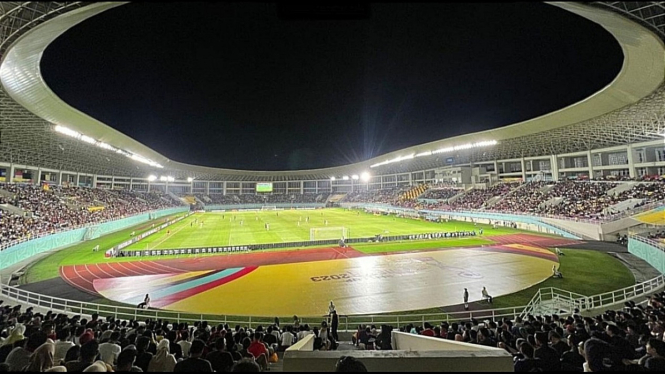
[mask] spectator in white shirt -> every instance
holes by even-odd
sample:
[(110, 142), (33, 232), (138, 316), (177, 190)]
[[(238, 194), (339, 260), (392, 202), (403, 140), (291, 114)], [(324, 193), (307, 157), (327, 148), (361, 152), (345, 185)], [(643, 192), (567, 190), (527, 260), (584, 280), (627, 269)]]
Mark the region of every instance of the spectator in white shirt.
[(109, 341), (99, 345), (99, 350), (102, 360), (109, 365), (113, 365), (121, 351), (121, 347), (118, 343), (120, 336), (120, 331), (114, 331), (111, 335), (111, 337)]
[(287, 329), (282, 334), (281, 344), (280, 348), (283, 352), (285, 350), (293, 344), (295, 340), (295, 336), (292, 333), (292, 327), (287, 325)]
[(177, 342), (180, 346), (182, 350), (182, 355), (184, 358), (189, 357), (189, 352), (192, 344), (189, 340), (189, 332), (186, 330), (181, 332), (181, 338), (182, 339)]
[(69, 328), (65, 327), (65, 328), (60, 329), (56, 332), (56, 336), (57, 340), (55, 343), (55, 347), (54, 360), (55, 365), (59, 365), (62, 360), (64, 360), (67, 352), (71, 347), (75, 345), (72, 341), (69, 340), (71, 336), (71, 332)]

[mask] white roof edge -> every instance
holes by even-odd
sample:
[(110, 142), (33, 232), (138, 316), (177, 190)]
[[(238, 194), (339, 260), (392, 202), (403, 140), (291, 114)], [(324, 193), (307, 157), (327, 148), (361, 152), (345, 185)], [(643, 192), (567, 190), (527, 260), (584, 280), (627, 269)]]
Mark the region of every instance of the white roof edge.
[(575, 3), (555, 2), (549, 4), (572, 12), (599, 24), (612, 34), (621, 46), (624, 56), (623, 66), (616, 78), (602, 89), (581, 101), (561, 109), (536, 118), (496, 129), (473, 133), (431, 142), (388, 153), (363, 162), (330, 168), (290, 171), (255, 171), (226, 169), (192, 165), (173, 161), (135, 140), (70, 106), (62, 100), (48, 87), (41, 74), (40, 66), (41, 56), (51, 42), (75, 25), (102, 12), (124, 4), (115, 2), (93, 4), (64, 14), (42, 24), (27, 32), (7, 51), (0, 67), (0, 80), (5, 90), (12, 98), (31, 112), (49, 122), (65, 126), (111, 145), (143, 156), (161, 164), (166, 168), (213, 174), (226, 174), (264, 176), (291, 176), (307, 174), (344, 174), (354, 170), (369, 169), (370, 165), (400, 156), (434, 150), (440, 148), (488, 140), (502, 140), (541, 132), (585, 121), (634, 103), (653, 92), (665, 80), (665, 47), (660, 39), (648, 29), (615, 13), (606, 10)]

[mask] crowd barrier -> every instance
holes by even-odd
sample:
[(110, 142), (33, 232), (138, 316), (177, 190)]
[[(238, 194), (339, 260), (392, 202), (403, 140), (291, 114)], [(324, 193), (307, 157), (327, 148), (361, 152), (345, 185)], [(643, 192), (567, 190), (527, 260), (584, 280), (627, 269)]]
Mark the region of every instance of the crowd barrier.
[[(231, 211), (254, 210), (260, 210), (268, 204), (262, 203), (260, 204), (205, 204), (204, 208), (207, 212), (215, 210), (218, 211)], [(279, 209), (307, 209), (324, 208), (326, 203), (269, 203), (271, 207), (273, 206)]]
[[(331, 246), (337, 246), (341, 244), (339, 239), (328, 239), (324, 240), (270, 243), (260, 244), (205, 247), (180, 248), (155, 250), (120, 250), (118, 257), (136, 257), (201, 254), (229, 253), (271, 249), (292, 248), (330, 245)], [(344, 245), (359, 243), (376, 242), (386, 242), (416, 240), (431, 240), (458, 237), (469, 237), (478, 235), (473, 231), (462, 231), (458, 232), (438, 232), (388, 236), (377, 235), (371, 237), (351, 238), (344, 239)]]

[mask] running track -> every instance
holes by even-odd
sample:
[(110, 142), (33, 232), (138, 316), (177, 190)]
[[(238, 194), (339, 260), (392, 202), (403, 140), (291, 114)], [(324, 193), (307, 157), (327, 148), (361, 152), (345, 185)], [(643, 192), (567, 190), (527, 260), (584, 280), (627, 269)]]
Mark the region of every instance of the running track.
[(157, 274), (168, 274), (238, 267), (246, 267), (330, 260), (366, 256), (362, 253), (347, 246), (347, 248), (329, 248), (311, 249), (299, 251), (254, 253), (193, 258), (157, 260), (158, 261), (148, 260), (63, 266), (59, 269), (61, 277), (71, 285), (90, 293), (98, 295), (93, 286), (94, 279)]
[[(238, 267), (256, 267), (266, 265), (270, 265), (307, 262), (392, 254), (398, 254), (396, 252), (365, 254), (350, 247), (344, 248), (335, 247), (282, 252), (269, 252), (177, 259), (132, 261), (63, 266), (59, 270), (61, 277), (70, 285), (99, 297), (92, 284), (95, 279), (158, 274), (171, 274), (187, 272)], [(576, 244), (582, 242), (561, 238), (551, 238), (527, 234), (509, 234), (511, 235), (492, 236), (486, 238), (495, 241), (499, 246), (492, 246), (486, 250), (495, 250), (499, 249), (516, 254), (527, 254), (520, 250), (502, 246), (509, 244), (523, 244), (543, 248)]]

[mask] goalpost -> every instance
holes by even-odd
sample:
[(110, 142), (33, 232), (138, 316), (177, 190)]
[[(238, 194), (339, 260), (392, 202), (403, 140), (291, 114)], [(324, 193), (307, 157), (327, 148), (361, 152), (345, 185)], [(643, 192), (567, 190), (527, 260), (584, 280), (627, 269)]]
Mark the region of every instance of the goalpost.
[(350, 230), (344, 227), (322, 227), (320, 228), (310, 228), (310, 240), (312, 241), (321, 240), (336, 239), (338, 240), (343, 238), (348, 239)]
[(277, 207), (275, 206), (262, 206), (261, 209), (261, 211), (268, 211), (272, 210), (273, 211), (277, 209)]

